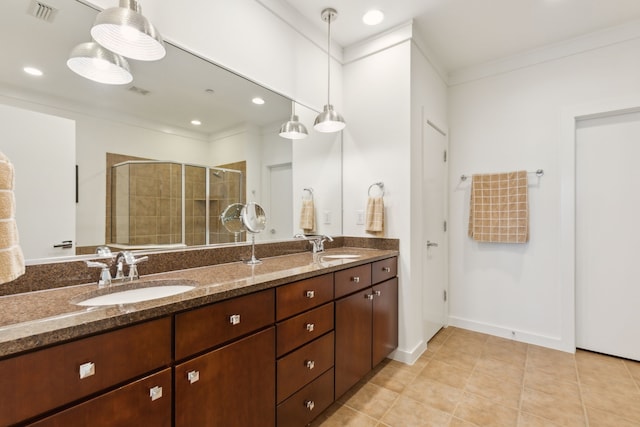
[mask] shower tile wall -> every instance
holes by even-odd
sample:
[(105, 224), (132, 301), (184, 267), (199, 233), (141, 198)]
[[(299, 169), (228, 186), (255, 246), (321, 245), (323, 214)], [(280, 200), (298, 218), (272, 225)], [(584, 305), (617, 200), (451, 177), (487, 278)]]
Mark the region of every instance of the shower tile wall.
[[(244, 203), (245, 199), (244, 188), (246, 188), (246, 161), (222, 165), (218, 166), (227, 169), (231, 169), (234, 171), (210, 170), (210, 226), (209, 243), (223, 243), (234, 242), (236, 238), (233, 233), (229, 233), (222, 225), (220, 219), (222, 213), (228, 205), (235, 203)], [(245, 236), (236, 236), (240, 239)]]
[(206, 243), (206, 168), (189, 165), (185, 167), (185, 243), (188, 245), (202, 245)]

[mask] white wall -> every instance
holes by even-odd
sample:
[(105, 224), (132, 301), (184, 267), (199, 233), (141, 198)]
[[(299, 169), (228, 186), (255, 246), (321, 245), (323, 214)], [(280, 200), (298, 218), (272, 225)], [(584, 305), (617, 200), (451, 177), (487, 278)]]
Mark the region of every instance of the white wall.
[[(562, 279), (560, 260), (563, 232), (560, 228), (562, 216), (561, 177), (565, 164), (559, 160), (563, 110), (577, 105), (604, 101), (640, 91), (640, 56), (640, 40), (636, 39), (547, 62), (455, 85), (450, 88), (449, 109), (451, 135), (450, 140), (450, 324), (508, 337), (515, 331), (515, 339), (573, 352), (574, 330), (565, 326), (572, 323), (573, 303), (562, 296), (564, 292), (572, 293), (574, 284)], [(460, 174), (507, 171), (521, 169), (533, 170), (544, 169), (545, 176), (530, 185), (530, 242), (524, 245), (478, 244), (467, 238), (469, 182), (460, 183)]]

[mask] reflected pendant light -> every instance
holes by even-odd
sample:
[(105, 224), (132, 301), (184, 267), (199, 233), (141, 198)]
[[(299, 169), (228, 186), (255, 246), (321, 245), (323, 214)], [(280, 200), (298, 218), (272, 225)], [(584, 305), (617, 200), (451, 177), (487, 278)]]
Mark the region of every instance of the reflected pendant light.
[(328, 82), (327, 103), (324, 107), (323, 111), (317, 116), (314, 122), (314, 129), (320, 132), (336, 132), (342, 130), (346, 125), (346, 124), (342, 116), (334, 110), (330, 102), (330, 57), (331, 35), (331, 21), (337, 19), (337, 11), (331, 8), (327, 8), (322, 11), (321, 16), (322, 20), (328, 23), (328, 41), (327, 56)]
[(79, 75), (93, 81), (106, 84), (118, 85), (130, 83), (133, 79), (128, 63), (125, 58), (106, 49), (98, 43), (92, 41), (77, 45), (71, 52), (66, 64), (70, 69)]
[(147, 18), (143, 16), (137, 0), (120, 0), (119, 7), (108, 8), (98, 14), (91, 30), (92, 37), (103, 46), (112, 51), (128, 58), (146, 61), (158, 60), (164, 57), (166, 53), (163, 40), (160, 34)]
[(290, 120), (286, 122), (280, 127), (279, 136), (290, 139), (303, 139), (308, 136), (308, 132), (306, 128), (299, 120), (297, 115), (295, 115), (295, 101), (292, 101), (292, 114)]

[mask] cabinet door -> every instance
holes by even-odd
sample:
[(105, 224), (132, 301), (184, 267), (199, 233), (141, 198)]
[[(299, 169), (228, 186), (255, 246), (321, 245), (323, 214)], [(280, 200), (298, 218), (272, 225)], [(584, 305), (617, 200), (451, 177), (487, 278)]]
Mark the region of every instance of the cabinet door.
[(373, 286), (373, 331), (372, 354), (372, 366), (376, 366), (397, 347), (398, 343), (398, 278), (393, 278), (377, 285)]
[(244, 427), (267, 427), (275, 425), (275, 327), (263, 331), (237, 341), (176, 366), (175, 371), (175, 427), (209, 426)]
[(335, 351), (335, 397), (338, 398), (368, 373), (371, 369), (372, 327), (371, 313), (372, 309), (372, 289), (369, 288), (344, 298), (335, 301), (335, 334), (336, 338)]
[(135, 425), (161, 426), (170, 427), (172, 418), (171, 391), (172, 393), (171, 369), (166, 369), (157, 374), (147, 377), (93, 399), (35, 423), (32, 427), (58, 427), (81, 426), (104, 427), (127, 427)]

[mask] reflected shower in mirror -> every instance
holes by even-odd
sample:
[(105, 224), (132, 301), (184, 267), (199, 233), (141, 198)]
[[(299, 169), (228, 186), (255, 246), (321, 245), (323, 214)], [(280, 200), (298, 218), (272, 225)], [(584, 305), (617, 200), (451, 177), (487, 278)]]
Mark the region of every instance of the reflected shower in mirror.
[[(291, 117), (291, 100), (271, 91), (167, 42), (167, 54), (162, 60), (154, 62), (130, 61), (134, 79), (131, 84), (114, 87), (87, 80), (70, 71), (65, 63), (72, 48), (85, 40), (97, 13), (95, 9), (75, 0), (46, 0), (46, 4), (56, 11), (48, 23), (29, 13), (30, 0), (3, 0), (0, 4), (0, 37), (11, 42), (3, 45), (3, 65), (0, 69), (0, 126), (4, 132), (0, 149), (11, 158), (16, 168), (16, 187), (17, 219), (26, 258), (33, 264), (49, 258), (94, 253), (96, 248), (110, 242), (112, 209), (108, 176), (112, 165), (131, 160), (153, 160), (243, 172), (241, 202), (258, 202), (270, 215), (269, 228), (257, 237), (261, 241), (290, 239), (299, 231), (300, 195), (303, 188), (315, 188), (319, 233), (341, 235), (341, 135), (310, 132), (308, 139), (292, 141), (278, 136), (280, 125)], [(311, 124), (317, 112), (297, 103), (296, 113), (302, 123)], [(36, 77), (21, 72), (26, 65), (42, 69), (43, 75)], [(209, 234), (209, 240), (193, 239), (189, 244), (222, 244)], [(157, 216), (165, 216), (167, 201), (157, 200)], [(53, 246), (69, 239), (73, 243), (70, 248)], [(264, 105), (252, 104), (251, 98), (263, 98)], [(200, 210), (195, 200), (184, 209)], [(218, 179), (215, 174), (208, 177), (211, 183)], [(148, 221), (143, 227), (153, 227)]]

